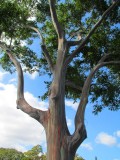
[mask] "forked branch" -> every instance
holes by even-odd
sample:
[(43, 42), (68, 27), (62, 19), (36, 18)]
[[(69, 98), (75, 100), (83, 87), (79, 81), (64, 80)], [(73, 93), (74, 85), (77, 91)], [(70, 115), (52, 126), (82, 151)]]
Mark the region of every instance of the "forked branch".
[(6, 52), (6, 53), (14, 64), (17, 70), (18, 76), (18, 80), (17, 95), (17, 108), (20, 109), (27, 114), (38, 121), (42, 124), (44, 125), (44, 116), (46, 115), (45, 112), (35, 108), (31, 107), (26, 101), (24, 97), (24, 83), (23, 72), (21, 66), (19, 62), (12, 53), (12, 52), (4, 43), (0, 42), (0, 48), (2, 48), (2, 50)]
[(120, 61), (110, 61), (108, 62), (102, 62), (97, 64), (92, 70), (86, 80), (83, 87), (81, 97), (80, 103), (78, 107), (78, 109), (76, 115), (75, 122), (76, 120), (76, 128), (79, 120), (80, 121), (84, 122), (84, 114), (87, 102), (88, 102), (89, 91), (92, 79), (97, 71), (101, 68), (107, 65), (111, 65), (111, 64), (115, 65), (120, 64)]
[[(82, 91), (80, 102), (78, 108), (75, 118), (75, 133), (73, 134), (72, 139), (74, 139), (74, 137), (77, 141), (79, 140), (78, 131), (81, 131), (80, 125), (81, 126), (85, 127), (84, 126), (84, 116), (86, 107), (88, 100), (89, 93), (90, 87), (92, 80), (92, 79), (97, 71), (101, 68), (107, 65), (111, 65), (111, 64), (115, 65), (119, 64), (120, 66), (120, 61), (113, 61), (105, 62), (102, 60), (106, 57), (102, 57), (101, 60), (102, 61), (99, 61), (97, 65), (92, 69), (84, 84)], [(84, 129), (85, 131), (85, 128)]]
[(100, 25), (105, 18), (110, 12), (113, 8), (114, 10), (114, 8), (119, 2), (119, 0), (116, 0), (103, 14), (99, 20), (94, 26), (91, 31), (90, 31), (86, 37), (80, 44), (74, 52), (73, 50), (73, 52), (66, 60), (65, 64), (66, 68), (68, 65), (77, 54), (80, 53), (81, 50), (85, 45), (88, 41), (91, 36), (92, 36), (95, 31)]

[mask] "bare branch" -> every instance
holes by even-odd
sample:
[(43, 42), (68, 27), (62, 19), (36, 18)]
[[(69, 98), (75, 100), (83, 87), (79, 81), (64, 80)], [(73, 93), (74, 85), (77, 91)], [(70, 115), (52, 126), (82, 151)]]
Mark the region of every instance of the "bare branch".
[(41, 40), (43, 45), (45, 45), (44, 39), (41, 32), (36, 28), (31, 26), (29, 26), (27, 25), (26, 27), (31, 29), (35, 31), (35, 33), (36, 31), (39, 36)]
[(77, 85), (74, 83), (68, 80), (67, 79), (65, 85), (70, 87), (74, 89), (76, 89), (80, 91), (82, 91), (82, 87), (81, 87), (78, 85)]
[(18, 86), (17, 95), (17, 99), (24, 98), (24, 85), (23, 74), (22, 69), (20, 64), (15, 57), (11, 54), (11, 50), (8, 48), (7, 47), (4, 43), (0, 42), (0, 47), (4, 50), (5, 50), (9, 57), (16, 67), (18, 74)]
[(75, 147), (81, 144), (83, 140), (87, 137), (87, 135), (84, 123), (84, 118), (85, 110), (88, 100), (88, 96), (91, 83), (92, 79), (95, 74), (101, 67), (112, 64), (120, 64), (120, 61), (108, 61), (110, 62), (105, 62), (99, 63), (93, 68), (86, 80), (83, 87), (81, 96), (81, 100), (79, 104), (77, 112), (75, 118), (75, 131), (73, 135), (71, 137), (71, 144), (74, 148)]
[(46, 112), (32, 107), (28, 104), (24, 98), (24, 83), (23, 72), (20, 64), (13, 54), (10, 53), (12, 52), (4, 43), (0, 42), (0, 47), (3, 48), (1, 49), (5, 51), (11, 60), (14, 64), (17, 70), (18, 76), (18, 80), (17, 95), (17, 108), (22, 110), (22, 111), (26, 113), (30, 116), (37, 120), (38, 121), (42, 124), (44, 123), (44, 117)]
[(50, 56), (48, 51), (45, 45), (42, 45), (41, 47), (44, 53), (46, 59), (50, 68), (50, 69), (53, 74), (54, 68), (53, 63)]
[(86, 106), (88, 101), (89, 91), (92, 79), (97, 71), (102, 67), (104, 66), (114, 64), (112, 65), (120, 64), (120, 61), (108, 61), (110, 62), (105, 62), (99, 63), (93, 68), (86, 80), (83, 87), (82, 91), (81, 98), (78, 108), (75, 119), (76, 127), (77, 127), (79, 121), (81, 121), (83, 124), (84, 120), (84, 115)]
[(110, 55), (113, 55), (111, 54), (105, 54), (100, 60), (98, 63), (102, 63), (103, 62), (108, 58), (109, 58)]
[(87, 134), (85, 126), (81, 121), (78, 125), (76, 130), (72, 136), (68, 137), (70, 139), (69, 142), (70, 142), (69, 147), (71, 150), (76, 150), (81, 143), (87, 138)]
[(55, 7), (55, 0), (49, 0), (50, 10), (53, 23), (54, 26), (59, 38), (63, 38), (64, 34), (63, 36), (63, 31), (59, 23), (56, 12)]
[(31, 117), (35, 119), (39, 122), (44, 126), (45, 120), (47, 118), (45, 118), (47, 115), (47, 111), (43, 111), (39, 109), (31, 107), (26, 101), (24, 98), (20, 98), (22, 99), (17, 100), (17, 105), (18, 109), (22, 110), (23, 112), (27, 114)]
[(89, 39), (95, 31), (100, 25), (102, 22), (112, 9), (114, 9), (114, 8), (119, 2), (119, 0), (116, 0), (103, 14), (99, 20), (94, 26), (91, 31), (90, 31), (86, 37), (77, 48), (66, 60), (65, 64), (66, 68), (67, 66), (78, 53), (80, 53), (81, 50), (85, 45)]
[(41, 32), (36, 28), (31, 26), (26, 26), (29, 28), (33, 30), (38, 33), (39, 36), (42, 42), (42, 43), (41, 47), (44, 53), (46, 59), (50, 68), (51, 72), (53, 72), (53, 63), (50, 56), (46, 46), (45, 43), (44, 39)]

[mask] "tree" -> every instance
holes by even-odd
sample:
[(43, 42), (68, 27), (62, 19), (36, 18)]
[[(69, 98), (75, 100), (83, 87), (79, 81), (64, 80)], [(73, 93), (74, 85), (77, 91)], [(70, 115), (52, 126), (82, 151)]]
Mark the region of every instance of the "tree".
[[(36, 145), (38, 146), (34, 146), (31, 150), (27, 150), (29, 151), (23, 153), (18, 151), (14, 149), (4, 148), (0, 148), (0, 160), (47, 160), (46, 157), (46, 156), (44, 153), (43, 155), (42, 148), (40, 145)], [(39, 155), (40, 154), (42, 155)]]
[(79, 155), (76, 155), (74, 160), (85, 160), (83, 158), (78, 156)]
[[(111, 110), (116, 110), (120, 109), (120, 84), (119, 77), (120, 79), (119, 63), (120, 65), (119, 42), (120, 32), (118, 26), (119, 20), (119, 15), (118, 8), (119, 0), (114, 1), (106, 0), (101, 1), (97, 0), (86, 1), (80, 0), (68, 0), (64, 1), (60, 0), (48, 0), (47, 2), (44, 0), (39, 1), (35, 0), (18, 1), (14, 0), (2, 0), (0, 14), (1, 18), (0, 33), (2, 39), (0, 42), (0, 46), (2, 50), (0, 62), (3, 68), (11, 72), (15, 71), (14, 67), (15, 65), (18, 75), (17, 106), (17, 108), (21, 110), (42, 124), (45, 129), (47, 141), (47, 160), (73, 160), (77, 149), (87, 136), (87, 134), (84, 121), (86, 106), (89, 100), (93, 103), (93, 112), (96, 114), (106, 107)], [(51, 81), (45, 82), (47, 86), (48, 90), (41, 98), (49, 98), (49, 107), (47, 111), (43, 111), (39, 109), (34, 108), (27, 103), (24, 97), (24, 85), (23, 72), (21, 66), (24, 66), (25, 70), (31, 73), (37, 70), (40, 74), (40, 75), (44, 73), (50, 76)], [(71, 136), (66, 122), (65, 109), (65, 98), (71, 98), (75, 101), (80, 97), (80, 101), (75, 118), (75, 131)], [(36, 37), (40, 38), (42, 56), (39, 56), (31, 50), (29, 46)], [(27, 46), (21, 46), (22, 40), (26, 40)], [(5, 38), (9, 39), (9, 44), (5, 42)]]
[(40, 145), (36, 145), (38, 146), (35, 146), (30, 150), (24, 153), (25, 157), (29, 158), (27, 159), (36, 160), (40, 160), (40, 158), (39, 154), (42, 153), (42, 147)]
[(24, 156), (22, 152), (18, 152), (18, 151), (14, 149), (10, 149), (0, 148), (0, 160), (22, 160), (22, 159)]
[[(0, 148), (0, 160), (47, 160), (47, 158), (46, 154), (43, 154), (42, 149), (43, 148), (39, 145), (34, 146), (31, 150), (27, 150), (29, 151), (23, 153), (18, 151), (14, 149), (4, 148)], [(79, 155), (76, 155), (74, 160), (84, 160), (83, 158), (78, 156)], [(39, 155), (40, 154), (42, 155)]]

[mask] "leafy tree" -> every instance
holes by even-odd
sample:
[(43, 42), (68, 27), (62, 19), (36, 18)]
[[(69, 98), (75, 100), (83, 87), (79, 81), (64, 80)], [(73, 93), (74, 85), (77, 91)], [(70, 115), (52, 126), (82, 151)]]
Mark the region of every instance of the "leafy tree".
[[(119, 6), (119, 0), (114, 1), (108, 0), (93, 0), (89, 1), (77, 0), (47, 0), (49, 1), (41, 0), (25, 0), (27, 1), (19, 0), (1, 0), (0, 13), (1, 20), (0, 23), (0, 35), (1, 37), (0, 46), (2, 50), (0, 63), (3, 68), (11, 72), (15, 71), (14, 65), (18, 73), (17, 109), (20, 109), (41, 123), (45, 129), (47, 140), (47, 160), (73, 160), (77, 149), (87, 136), (84, 120), (86, 107), (88, 101), (93, 103), (93, 112), (96, 114), (100, 112), (105, 108), (107, 108), (114, 111), (120, 109), (120, 69), (119, 71), (120, 63), (120, 47), (119, 43), (120, 39), (120, 32), (118, 23), (120, 22), (119, 11), (118, 4)], [(41, 97), (42, 99), (49, 98), (49, 107), (47, 111), (43, 111), (39, 109), (34, 108), (27, 103), (24, 97), (24, 87), (23, 72), (21, 66), (24, 66), (24, 71), (29, 71), (30, 73), (37, 71), (41, 74), (47, 74), (50, 76), (50, 80), (45, 83), (48, 89), (48, 91)], [(80, 101), (75, 118), (75, 131), (71, 136), (66, 122), (65, 109), (65, 98), (71, 98), (75, 101), (80, 97)], [(41, 56), (31, 50), (30, 45), (34, 40), (34, 38), (40, 37), (41, 50)], [(21, 45), (24, 39), (27, 44), (26, 46)]]
[(39, 145), (38, 145), (34, 147), (30, 150), (24, 153), (25, 157), (26, 157), (32, 160), (40, 160), (39, 154), (42, 153), (42, 147)]
[[(27, 150), (29, 151), (23, 153), (18, 151), (14, 149), (4, 148), (0, 148), (0, 160), (47, 160), (47, 158), (46, 154), (43, 154), (42, 149), (43, 148), (39, 145), (36, 146), (34, 146), (31, 150)], [(78, 156), (79, 155), (76, 155), (74, 160), (84, 160), (83, 158)], [(39, 155), (40, 154), (42, 155)]]
[[(29, 151), (23, 153), (18, 151), (14, 149), (4, 148), (0, 148), (0, 160), (47, 160), (46, 156), (44, 153), (43, 155), (42, 148), (40, 145), (36, 145), (38, 146), (34, 146), (31, 150), (27, 150)], [(39, 155), (40, 154), (42, 155)]]
[(79, 155), (76, 155), (74, 160), (85, 160), (83, 158), (78, 156)]
[(0, 148), (0, 160), (22, 160), (22, 159), (24, 156), (22, 152), (18, 152), (18, 151), (14, 149), (10, 149)]

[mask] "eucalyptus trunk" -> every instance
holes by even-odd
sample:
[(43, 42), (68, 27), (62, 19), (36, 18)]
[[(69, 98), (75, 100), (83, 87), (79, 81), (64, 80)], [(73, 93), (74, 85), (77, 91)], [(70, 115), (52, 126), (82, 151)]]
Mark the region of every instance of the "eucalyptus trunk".
[[(47, 112), (46, 121), (44, 126), (45, 126), (46, 135), (47, 143), (47, 160), (74, 160), (75, 154), (78, 147), (86, 137), (86, 132), (84, 132), (84, 134), (80, 134), (83, 136), (77, 141), (76, 146), (72, 141), (73, 136), (69, 134), (69, 132), (66, 121), (65, 108), (65, 73), (66, 73), (64, 69), (57, 68), (57, 65), (56, 67), (54, 77), (50, 90), (49, 101), (49, 108)], [(83, 126), (80, 131), (82, 133), (83, 133)]]

